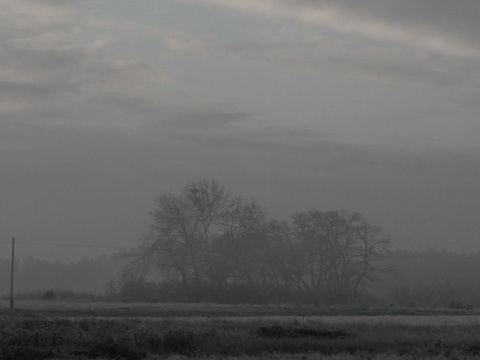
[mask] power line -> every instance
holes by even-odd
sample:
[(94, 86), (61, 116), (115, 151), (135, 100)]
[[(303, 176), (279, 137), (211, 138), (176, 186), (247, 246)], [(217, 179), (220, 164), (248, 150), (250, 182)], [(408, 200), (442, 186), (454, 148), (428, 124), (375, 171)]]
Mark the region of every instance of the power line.
[[(122, 246), (117, 246), (95, 245), (87, 245), (71, 244), (53, 243), (49, 243), (27, 242), (16, 242), (17, 245), (21, 245), (42, 246), (54, 246), (65, 247), (86, 248), (93, 248), (114, 249), (123, 249), (128, 250), (132, 248), (130, 248)], [(0, 242), (3, 244), (7, 244), (7, 242)]]
[[(108, 249), (127, 250), (131, 250), (131, 247), (119, 246), (95, 245), (64, 244), (60, 243), (50, 243), (28, 242), (20, 242), (16, 241), (15, 243), (19, 245), (42, 246), (56, 246), (63, 247), (86, 248), (95, 248)], [(413, 254), (409, 255), (405, 254), (390, 254), (384, 256), (385, 259), (400, 258), (413, 258), (422, 259), (426, 258), (433, 259), (453, 259), (457, 258), (464, 257), (464, 255), (456, 254), (434, 255), (422, 254)], [(4, 241), (0, 241), (0, 244), (10, 244), (11, 242)], [(475, 256), (475, 254), (472, 255)]]

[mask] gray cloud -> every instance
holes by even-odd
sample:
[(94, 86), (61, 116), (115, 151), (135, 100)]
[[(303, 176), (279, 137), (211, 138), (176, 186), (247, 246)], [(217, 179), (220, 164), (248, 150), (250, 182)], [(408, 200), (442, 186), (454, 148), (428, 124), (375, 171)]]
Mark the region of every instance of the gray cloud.
[(324, 73), (336, 74), (346, 77), (354, 77), (361, 80), (433, 86), (466, 87), (477, 87), (480, 68), (476, 62), (464, 61), (457, 61), (430, 53), (414, 52), (401, 48), (370, 45), (360, 47), (352, 42), (338, 41), (322, 38), (312, 38), (301, 34), (294, 38), (286, 38), (276, 41), (256, 39), (248, 42), (226, 45), (223, 49), (223, 54), (228, 57), (241, 58), (265, 58), (275, 64)]
[[(389, 0), (368, 0), (359, 2), (344, 0), (336, 1), (334, 5), (359, 16), (375, 18), (390, 23), (404, 24), (404, 26), (412, 26), (429, 33), (442, 35), (448, 38), (455, 38), (479, 46), (479, 40), (477, 35), (479, 27), (478, 21), (480, 17), (480, 4), (474, 0), (465, 0), (452, 2), (447, 0), (428, 0), (419, 2), (414, 0), (401, 1)], [(312, 1), (300, 1), (307, 4), (312, 4)], [(322, 3), (329, 4), (328, 0)]]
[[(207, 52), (211, 59), (221, 57), (225, 59), (241, 61), (245, 59), (268, 61), (275, 65), (293, 69), (302, 69), (327, 74), (335, 74), (363, 80), (421, 86), (478, 89), (480, 70), (478, 61), (480, 57), (480, 47), (477, 36), (479, 26), (477, 21), (466, 21), (465, 30), (459, 31), (457, 25), (462, 24), (464, 16), (474, 19), (478, 17), (478, 5), (468, 1), (460, 5), (450, 2), (439, 2), (438, 7), (431, 1), (416, 5), (417, 2), (380, 1), (350, 2), (269, 0), (261, 3), (254, 1), (237, 2), (230, 0), (203, 0), (204, 2), (224, 6), (262, 16), (267, 19), (293, 19), (299, 22), (287, 21), (276, 27), (266, 27), (264, 19), (257, 22), (258, 30), (236, 38), (211, 37)], [(418, 10), (417, 21), (409, 17)], [(314, 28), (309, 24), (322, 25)], [(448, 21), (437, 20), (449, 17)], [(204, 48), (201, 55), (207, 54)]]
[(140, 127), (142, 122), (158, 115), (161, 104), (158, 100), (158, 96), (162, 96), (162, 101), (168, 101), (170, 89), (175, 87), (171, 77), (155, 67), (129, 61), (106, 62), (89, 54), (86, 47), (81, 48), (44, 50), (27, 47), (18, 48), (9, 46), (0, 55), (0, 113), (6, 117), (20, 121), (30, 121), (39, 124), (43, 122), (47, 126), (52, 123), (65, 122), (79, 123), (87, 126), (94, 125), (112, 126), (138, 123)]
[[(391, 0), (387, 1), (374, 0), (355, 2), (346, 0), (337, 2), (326, 1), (315, 1), (269, 0), (261, 3), (248, 0), (239, 3), (232, 0), (201, 0), (207, 3), (226, 6), (238, 10), (250, 12), (269, 18), (290, 18), (309, 24), (317, 24), (341, 33), (350, 34), (356, 34), (380, 40), (399, 42), (403, 44), (433, 50), (450, 56), (469, 57), (479, 58), (480, 52), (478, 41), (475, 36), (478, 26), (475, 21), (479, 13), (477, 4), (470, 0), (460, 7), (455, 3), (444, 1), (427, 1), (420, 5), (414, 1), (399, 2)], [(438, 18), (447, 20), (446, 26)]]

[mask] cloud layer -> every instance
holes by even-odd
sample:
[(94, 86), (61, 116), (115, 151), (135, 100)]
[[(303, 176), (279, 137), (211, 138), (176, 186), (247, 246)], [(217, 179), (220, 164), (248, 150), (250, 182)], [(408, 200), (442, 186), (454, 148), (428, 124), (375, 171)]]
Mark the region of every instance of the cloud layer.
[(316, 1), (268, 0), (260, 2), (252, 0), (237, 2), (233, 0), (201, 0), (206, 3), (225, 6), (237, 10), (254, 13), (268, 18), (293, 19), (304, 23), (319, 25), (340, 33), (363, 36), (374, 39), (395, 42), (410, 46), (416, 46), (438, 52), (444, 55), (478, 59), (480, 55), (480, 48), (478, 38), (475, 34), (478, 29), (478, 20), (480, 13), (480, 7), (473, 0), (460, 3), (453, 3), (446, 0), (440, 1), (425, 1), (421, 3), (414, 1), (391, 1), (369, 0), (360, 2), (346, 1)]

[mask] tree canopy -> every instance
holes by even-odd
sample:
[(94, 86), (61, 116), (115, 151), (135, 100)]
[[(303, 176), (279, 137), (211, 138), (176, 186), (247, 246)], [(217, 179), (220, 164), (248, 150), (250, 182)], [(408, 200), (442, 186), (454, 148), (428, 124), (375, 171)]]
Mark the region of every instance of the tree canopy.
[(241, 284), (248, 287), (281, 289), (288, 292), (308, 292), (339, 299), (345, 299), (357, 296), (364, 285), (374, 274), (386, 270), (378, 263), (388, 250), (390, 239), (384, 235), (380, 227), (371, 225), (359, 213), (346, 210), (323, 211), (315, 210), (294, 213), (289, 221), (267, 220), (264, 208), (255, 200), (246, 201), (240, 196), (234, 195), (215, 180), (200, 178), (192, 181), (183, 187), (179, 193), (165, 192), (157, 196), (149, 231), (136, 251), (130, 254), (131, 260), (124, 273), (142, 278), (151, 268), (160, 271), (159, 280), (173, 283), (186, 288), (203, 288), (214, 294), (220, 293), (229, 286)]

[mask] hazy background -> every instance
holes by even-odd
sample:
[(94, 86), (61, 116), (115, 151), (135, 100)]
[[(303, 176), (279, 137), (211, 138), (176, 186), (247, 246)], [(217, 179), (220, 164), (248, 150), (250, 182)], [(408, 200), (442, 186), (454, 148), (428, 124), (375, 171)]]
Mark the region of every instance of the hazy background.
[(480, 251), (480, 117), (480, 3), (476, 0), (364, 0), (360, 1), (254, 0), (106, 0), (98, 1), (0, 0), (0, 257), (8, 259), (12, 235), (21, 243), (60, 244), (76, 246), (17, 245), (18, 257), (31, 255), (48, 260), (70, 261), (115, 250), (109, 247), (135, 247), (147, 228), (154, 197), (162, 191), (176, 190), (195, 177), (214, 178), (237, 194), (260, 200), (270, 217), (286, 218), (295, 211), (314, 208), (325, 210), (344, 208), (361, 212), (370, 223), (380, 225), (393, 239), (394, 249), (423, 250), (431, 247), (458, 252)]

